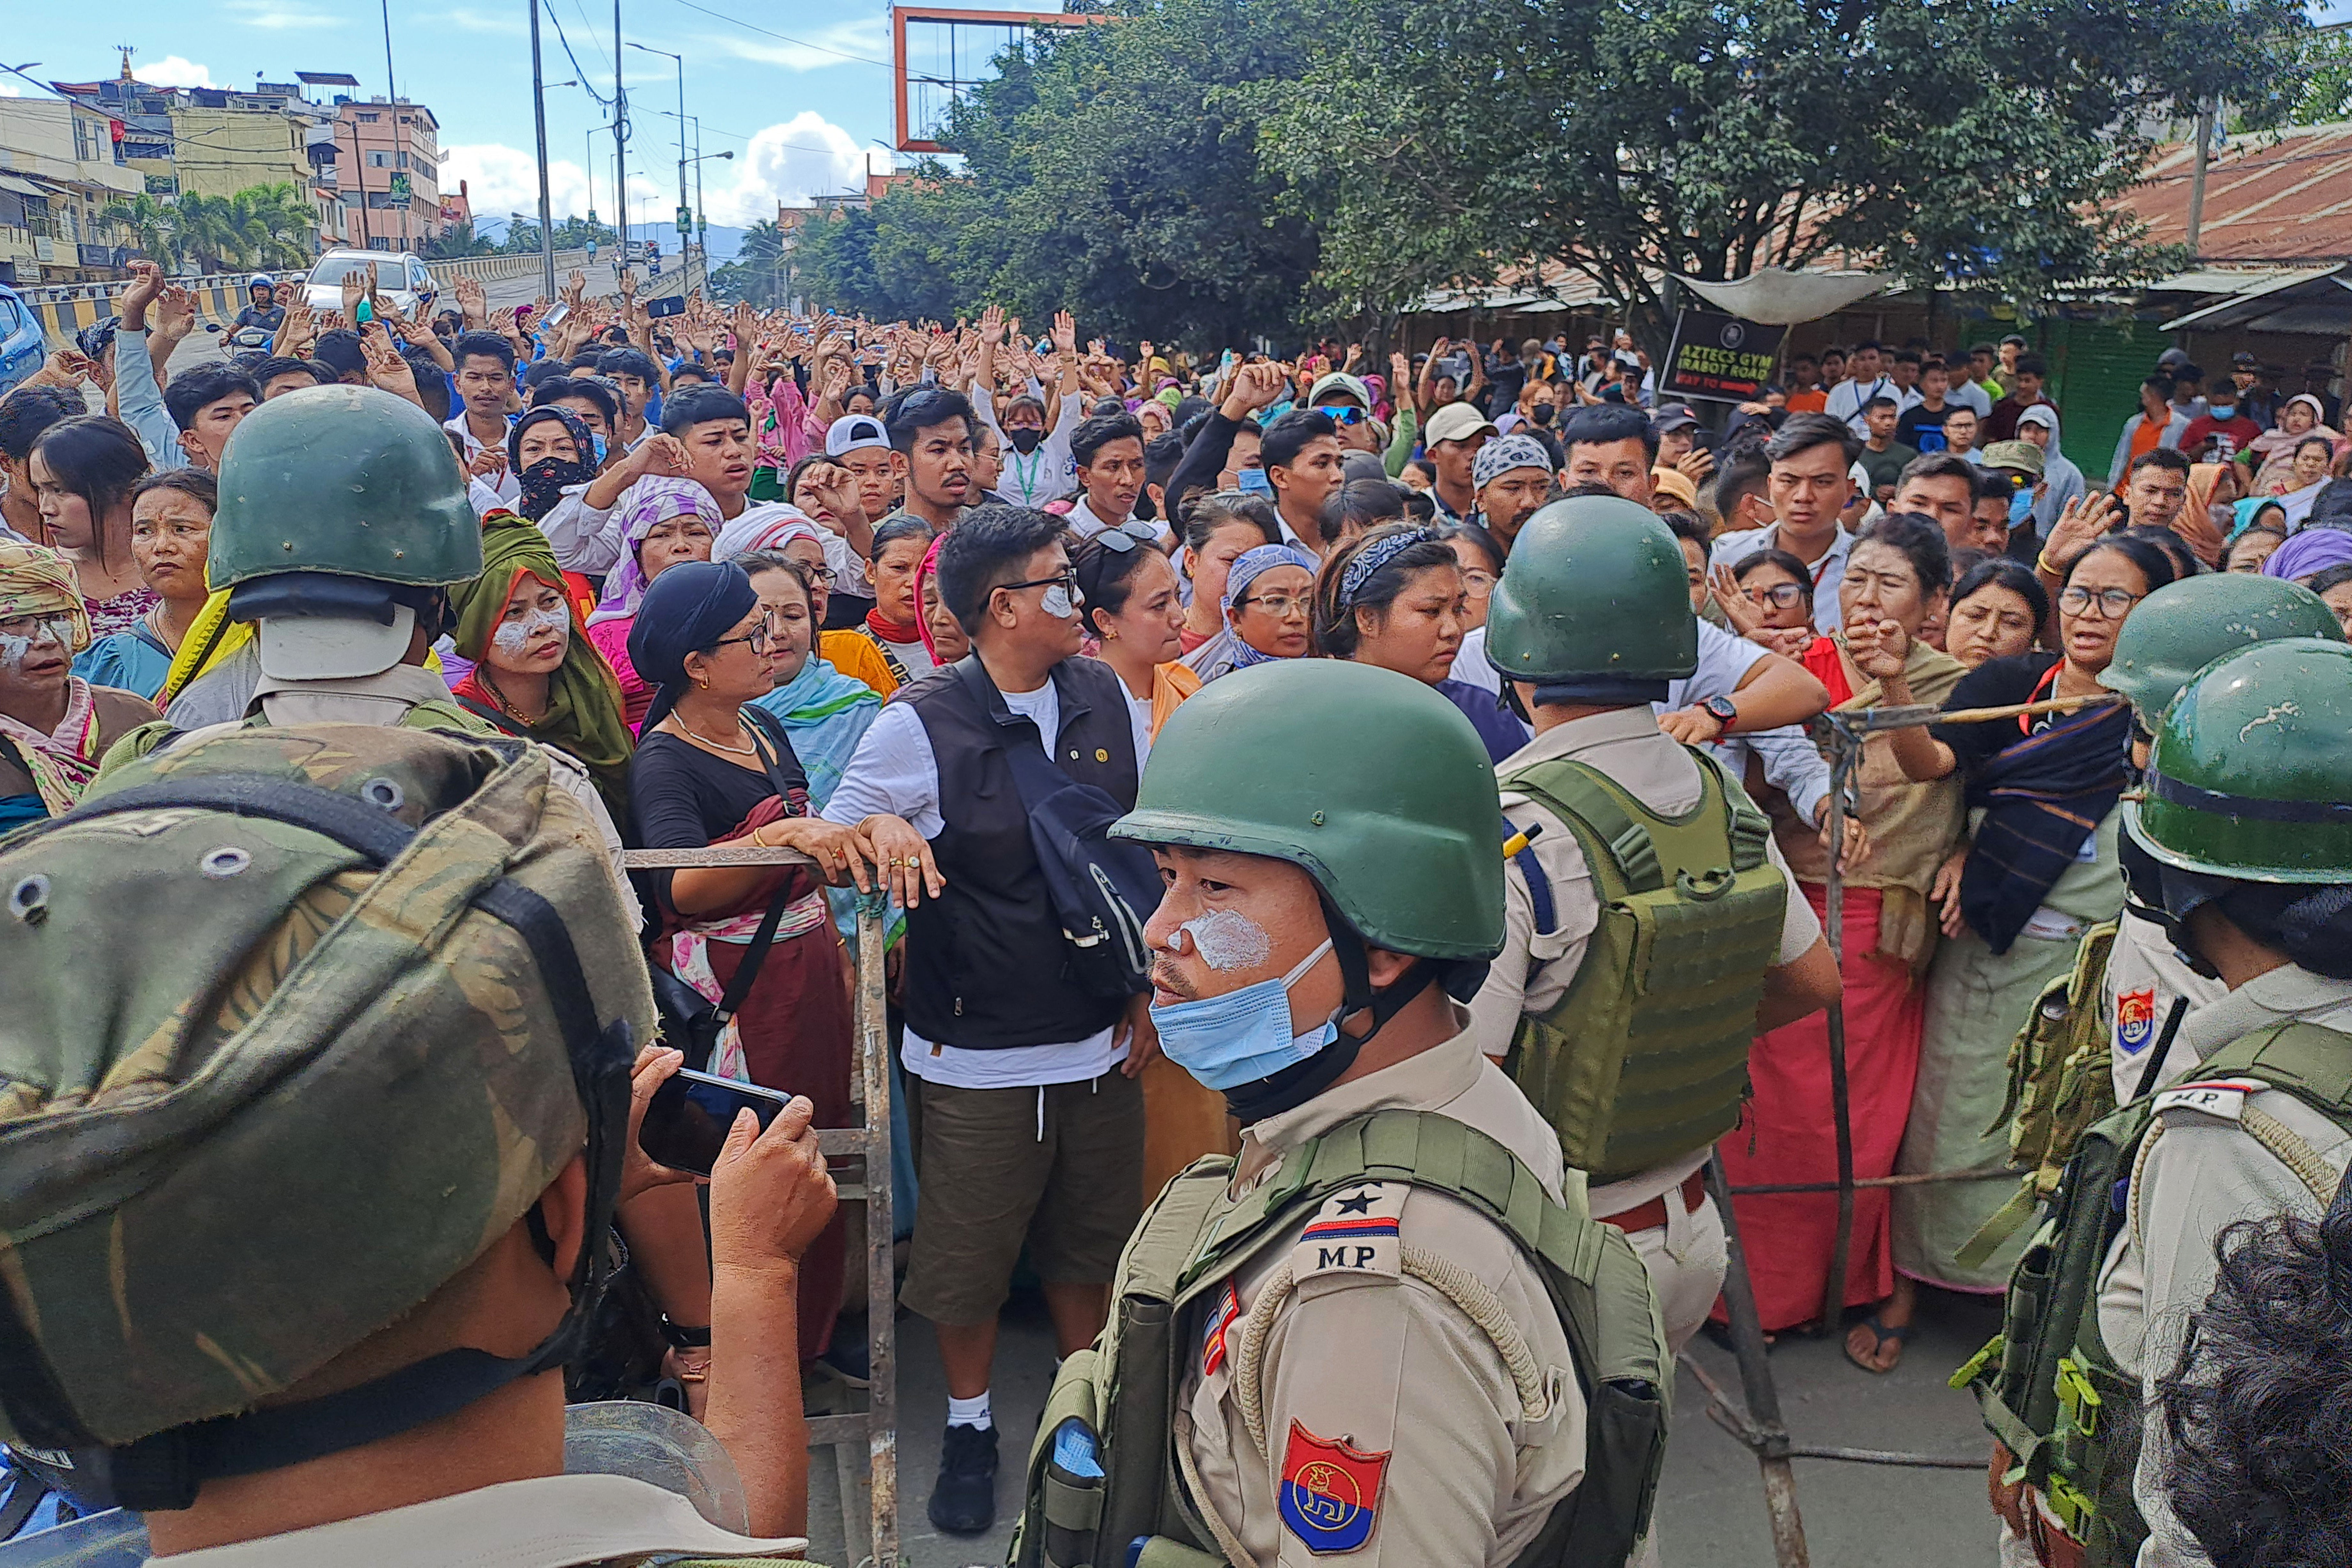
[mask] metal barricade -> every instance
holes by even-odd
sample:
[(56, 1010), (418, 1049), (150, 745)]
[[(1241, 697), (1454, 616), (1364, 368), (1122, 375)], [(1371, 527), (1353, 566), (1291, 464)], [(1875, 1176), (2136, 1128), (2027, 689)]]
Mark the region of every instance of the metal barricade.
[[(898, 1563), (893, 1253), (891, 1089), (885, 1006), (885, 915), (860, 911), (856, 945), (856, 1068), (851, 1079), (852, 1100), (862, 1111), (862, 1126), (819, 1130), (819, 1145), (830, 1163), (849, 1155), (865, 1161), (862, 1180), (835, 1183), (842, 1200), (864, 1203), (867, 1223), (867, 1332), (869, 1365), (867, 1408), (863, 1414), (821, 1415), (808, 1419), (810, 1447), (832, 1448), (840, 1498), (846, 1562), (892, 1568)], [(696, 849), (625, 851), (623, 863), (631, 869), (814, 864), (800, 850), (736, 844)], [(867, 1552), (859, 1552), (856, 1528), (862, 1489), (868, 1524)], [(862, 1446), (866, 1462), (863, 1489), (854, 1457)]]

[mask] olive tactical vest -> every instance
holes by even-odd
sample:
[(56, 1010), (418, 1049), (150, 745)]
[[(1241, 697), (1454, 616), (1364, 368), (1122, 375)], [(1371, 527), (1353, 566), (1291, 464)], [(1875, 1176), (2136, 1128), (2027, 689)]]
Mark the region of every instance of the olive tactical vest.
[[(2133, 1184), (2159, 1110), (2197, 1103), (2198, 1095), (2241, 1093), (2224, 1080), (2254, 1080), (2292, 1095), (2338, 1125), (2352, 1131), (2352, 1036), (2313, 1024), (2291, 1022), (2267, 1026), (2215, 1052), (2187, 1084), (2127, 1104), (2084, 1131), (2011, 1279), (2000, 1332), (1951, 1378), (1951, 1386), (1974, 1391), (1985, 1423), (2013, 1460), (1996, 1486), (2026, 1489), (2040, 1499), (2028, 1521), (2037, 1547), (2044, 1561), (2079, 1563), (2083, 1568), (2130, 1568), (2148, 1533), (2131, 1489), (2143, 1428), (2141, 1380), (2124, 1372), (2100, 1333), (2097, 1310), (2099, 1273), (2138, 1202)], [(2303, 1140), (2251, 1104), (2235, 1112), (2243, 1129), (2301, 1174), (2324, 1209), (2332, 1198), (2335, 1177)]]
[[(1768, 858), (1769, 822), (1711, 756), (1693, 749), (1702, 777), (1702, 799), (1678, 818), (1654, 814), (1597, 768), (1571, 760), (1543, 761), (1503, 778), (1501, 786), (1552, 811), (1577, 837), (1602, 910), (1573, 982), (1548, 1013), (1522, 1017), (1504, 1067), (1559, 1135), (1566, 1163), (1601, 1184), (1660, 1166), (1710, 1144), (1736, 1124), (1748, 1085), (1748, 1059), (1766, 971), (1778, 962), (1789, 882)], [(1538, 931), (1554, 930), (1550, 888), (1529, 848), (1513, 857), (1527, 877)]]
[(1550, 1198), (1534, 1173), (1492, 1137), (1444, 1115), (1389, 1109), (1357, 1118), (1293, 1150), (1254, 1192), (1236, 1201), (1226, 1195), (1234, 1161), (1217, 1155), (1196, 1162), (1164, 1188), (1124, 1250), (1114, 1283), (1111, 1321), (1096, 1345), (1069, 1356), (1060, 1367), (1029, 1458), (1024, 1510), (1007, 1560), (1017, 1568), (1208, 1568), (1227, 1562), (1182, 1473), (1173, 1426), (1186, 1364), (1200, 1343), (1220, 1286), (1262, 1251), (1291, 1242), (1296, 1224), (1338, 1190), (1369, 1178), (1439, 1190), (1475, 1207), (1507, 1233), (1541, 1276), (1567, 1335), (1587, 1411), (1586, 1471), (1576, 1489), (1562, 1500), (1513, 1568), (1620, 1568), (1647, 1529), (1663, 1454), (1671, 1367), (1644, 1267), (1622, 1233)]

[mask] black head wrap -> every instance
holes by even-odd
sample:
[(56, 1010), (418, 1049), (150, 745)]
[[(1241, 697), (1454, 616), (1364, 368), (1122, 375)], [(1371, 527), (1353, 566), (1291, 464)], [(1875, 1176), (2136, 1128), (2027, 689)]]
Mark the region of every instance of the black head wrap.
[(639, 731), (648, 733), (673, 708), (689, 680), (682, 662), (688, 654), (709, 650), (759, 605), (758, 595), (746, 573), (735, 563), (687, 562), (667, 568), (647, 587), (626, 641), (629, 660), (640, 676), (657, 689)]
[[(534, 522), (542, 521), (559, 501), (565, 488), (589, 482), (594, 478), (593, 437), (583, 422), (572, 410), (548, 405), (527, 411), (518, 418), (508, 436), (509, 469), (516, 474), (521, 490), (517, 510)], [(583, 456), (578, 461), (547, 456), (525, 468), (520, 458), (521, 436), (531, 425), (550, 421), (560, 423)]]

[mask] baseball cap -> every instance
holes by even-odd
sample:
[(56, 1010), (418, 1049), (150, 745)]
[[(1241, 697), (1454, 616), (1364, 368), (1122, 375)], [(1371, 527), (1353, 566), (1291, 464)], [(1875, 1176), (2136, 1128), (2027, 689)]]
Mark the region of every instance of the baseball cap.
[(1352, 398), (1368, 412), (1373, 407), (1374, 401), (1366, 384), (1360, 378), (1350, 374), (1334, 371), (1320, 376), (1312, 384), (1307, 401), (1308, 405), (1320, 404), (1335, 393), (1343, 394)]
[(2259, 368), (2260, 362), (2256, 355), (2248, 351), (2241, 350), (2232, 354), (2231, 361), (2234, 367), (2252, 370)]
[(2027, 473), (2038, 478), (2043, 475), (2045, 460), (2043, 451), (2030, 442), (2011, 440), (1994, 443), (1984, 451), (1985, 465), (1990, 468), (2011, 469)]
[(827, 457), (840, 457), (855, 450), (871, 448), (888, 449), (891, 446), (880, 419), (869, 415), (846, 415), (835, 420), (828, 428), (824, 447)]
[(1686, 404), (1670, 403), (1658, 407), (1654, 416), (1654, 426), (1661, 433), (1695, 426), (1699, 423), (1694, 412)]
[(1423, 442), (1432, 446), (1439, 442), (1464, 440), (1482, 432), (1490, 435), (1497, 434), (1496, 426), (1472, 405), (1458, 402), (1447, 405), (1435, 412), (1423, 427)]

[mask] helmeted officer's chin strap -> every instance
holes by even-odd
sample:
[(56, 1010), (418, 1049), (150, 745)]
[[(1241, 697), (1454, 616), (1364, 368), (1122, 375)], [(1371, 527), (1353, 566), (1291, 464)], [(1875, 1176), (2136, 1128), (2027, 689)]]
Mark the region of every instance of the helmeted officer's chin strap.
[[(1323, 915), (1343, 977), (1342, 1026), (1325, 1049), (1271, 1076), (1226, 1090), (1229, 1111), (1244, 1125), (1297, 1108), (1325, 1091), (1353, 1066), (1362, 1046), (1437, 978), (1438, 965), (1417, 958), (1394, 983), (1376, 992), (1370, 983), (1367, 950), (1359, 932), (1323, 898)], [(1344, 1026), (1344, 1019), (1369, 1009), (1372, 1026), (1360, 1036), (1350, 1036)]]

